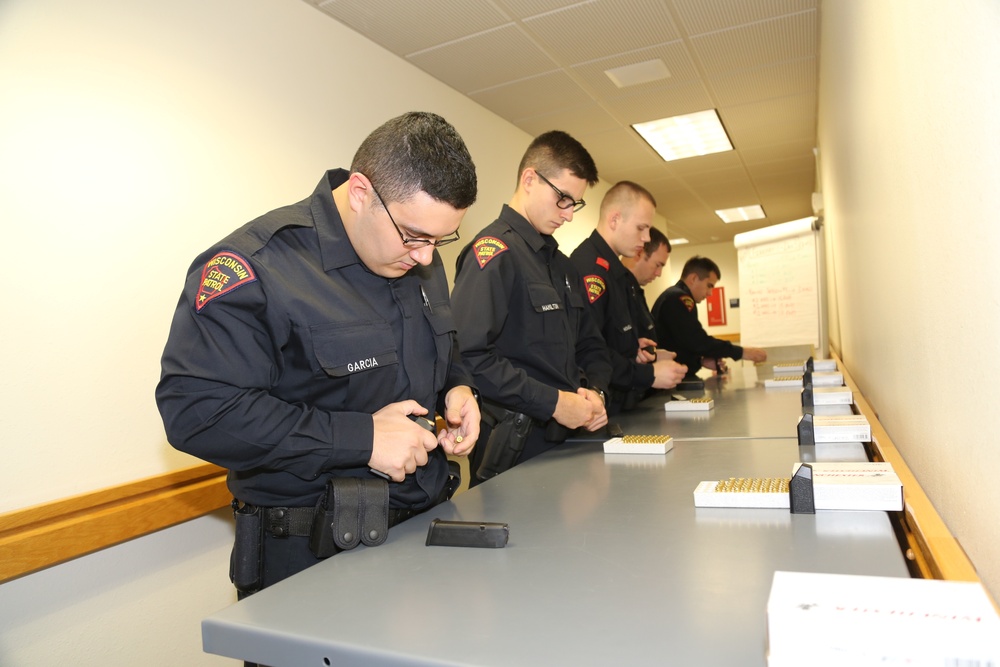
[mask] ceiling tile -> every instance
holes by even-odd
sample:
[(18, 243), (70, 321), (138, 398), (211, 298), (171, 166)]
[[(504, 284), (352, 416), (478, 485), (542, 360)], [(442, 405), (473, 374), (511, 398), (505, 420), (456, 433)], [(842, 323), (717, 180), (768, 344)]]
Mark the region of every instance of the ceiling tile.
[(435, 0), (433, 11), (427, 11), (426, 3), (407, 0), (366, 0), (362, 2), (347, 0), (328, 0), (315, 3), (321, 10), (394, 53), (402, 56), (430, 47), (496, 27), (509, 22), (509, 18), (497, 10), (491, 0)]
[(676, 10), (681, 24), (689, 35), (693, 36), (743, 25), (771, 18), (819, 8), (819, 0), (758, 0), (746, 1), (720, 0), (673, 0), (672, 4)]
[(509, 25), (410, 55), (407, 60), (459, 91), (467, 94), (554, 70), (557, 66), (514, 25)]
[(728, 72), (749, 69), (767, 64), (811, 57), (817, 52), (819, 34), (817, 12), (811, 11), (760, 22), (692, 38), (691, 42), (695, 57), (709, 77)]
[(593, 0), (589, 2), (579, 2), (566, 8), (525, 19), (524, 24), (543, 47), (554, 59), (567, 66), (675, 40), (680, 37), (663, 3), (646, 0)]
[(581, 106), (556, 112), (520, 119), (517, 124), (522, 129), (534, 136), (555, 128), (560, 129), (576, 137), (619, 129), (621, 125), (595, 101)]
[(817, 89), (817, 60), (811, 57), (798, 60), (766, 65), (756, 68), (731, 72), (707, 78), (708, 87), (720, 107), (728, 107), (766, 99), (786, 97), (803, 93), (814, 93)]
[(470, 93), (469, 97), (497, 114), (510, 120), (516, 124), (518, 120), (560, 110), (571, 109), (592, 101), (590, 97), (562, 70), (556, 70), (548, 73)]

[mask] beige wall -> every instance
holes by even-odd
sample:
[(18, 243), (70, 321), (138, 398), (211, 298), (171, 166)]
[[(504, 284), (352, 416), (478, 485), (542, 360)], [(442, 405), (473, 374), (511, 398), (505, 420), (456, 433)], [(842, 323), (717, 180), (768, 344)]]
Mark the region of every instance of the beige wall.
[(1000, 230), (993, 212), (1000, 175), (1000, 4), (994, 0), (828, 0), (822, 4), (819, 147), (827, 229), (829, 285), (835, 306), (830, 338), (941, 515), (973, 561), (995, 599), (1000, 599), (1000, 484), (1000, 440), (994, 427), (1000, 376), (1000, 273), (996, 269)]

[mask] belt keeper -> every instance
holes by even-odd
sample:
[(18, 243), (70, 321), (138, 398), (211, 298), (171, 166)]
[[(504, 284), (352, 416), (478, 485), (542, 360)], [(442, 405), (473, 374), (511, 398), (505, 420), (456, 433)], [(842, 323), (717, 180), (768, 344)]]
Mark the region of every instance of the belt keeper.
[(282, 539), (287, 539), (290, 534), (290, 523), (289, 512), (283, 508), (275, 508), (270, 511), (264, 512), (265, 522), (265, 531), (274, 537)]

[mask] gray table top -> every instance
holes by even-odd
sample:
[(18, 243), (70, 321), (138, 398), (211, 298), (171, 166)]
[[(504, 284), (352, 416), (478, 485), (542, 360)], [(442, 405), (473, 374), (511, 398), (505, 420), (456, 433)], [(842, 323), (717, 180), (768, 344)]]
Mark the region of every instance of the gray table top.
[[(805, 457), (793, 438), (679, 441), (665, 457), (605, 455), (598, 443), (567, 443), (392, 529), (386, 545), (343, 553), (209, 617), (202, 624), (205, 651), (275, 665), (629, 665), (666, 664), (732, 667), (765, 665), (766, 601), (776, 569), (908, 577), (907, 568), (885, 512), (822, 512), (815, 515), (792, 515), (783, 510), (694, 508), (692, 493), (698, 482), (736, 476), (788, 476), (792, 463)], [(424, 546), (429, 521), (433, 518), (507, 522), (510, 527), (510, 544), (499, 550)]]

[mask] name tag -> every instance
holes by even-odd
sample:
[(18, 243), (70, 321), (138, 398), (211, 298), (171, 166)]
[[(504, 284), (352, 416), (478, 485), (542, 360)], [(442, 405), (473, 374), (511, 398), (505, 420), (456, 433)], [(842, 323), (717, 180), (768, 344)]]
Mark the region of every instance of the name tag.
[(383, 354), (362, 358), (350, 361), (343, 365), (326, 370), (330, 375), (336, 377), (341, 377), (357, 373), (372, 370), (387, 365), (396, 364), (398, 360), (395, 350)]

